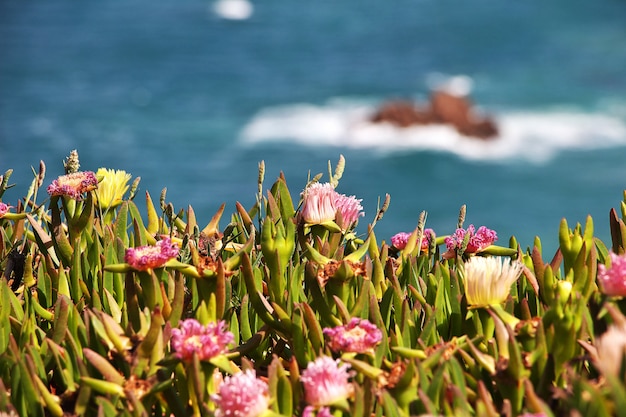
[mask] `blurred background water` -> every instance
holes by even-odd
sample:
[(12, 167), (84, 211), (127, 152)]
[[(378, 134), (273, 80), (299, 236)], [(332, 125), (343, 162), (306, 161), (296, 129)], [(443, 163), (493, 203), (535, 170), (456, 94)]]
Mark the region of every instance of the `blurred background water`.
[[(44, 159), (48, 167), (47, 184), (63, 171), (62, 162), (72, 148), (79, 151), (82, 169), (117, 168), (141, 177), (140, 191), (149, 191), (156, 201), (162, 188), (177, 209), (192, 205), (201, 223), (207, 223), (222, 202), (232, 214), (236, 200), (250, 208), (255, 199), (258, 162), (265, 160), (267, 188), (282, 170), (295, 198), (306, 183), (308, 173), (328, 172), (328, 160), (335, 164), (342, 153), (348, 164), (337, 191), (362, 198), (366, 214), (357, 231), (364, 233), (385, 193), (391, 194), (391, 207), (376, 229), (379, 240), (415, 228), (420, 211), (428, 211), (427, 226), (444, 235), (454, 230), (460, 205), (467, 204), (467, 222), (496, 229), (503, 245), (513, 233), (525, 248), (539, 234), (549, 250), (556, 248), (558, 223), (565, 216), (571, 225), (593, 215), (598, 236), (608, 242), (608, 211), (619, 206), (626, 183), (626, 5), (623, 0), (568, 0), (509, 2), (490, 0), (398, 0), (391, 2), (357, 0), (298, 2), (267, 0), (251, 3), (253, 14), (232, 20), (212, 0), (176, 2), (124, 1), (85, 1), (25, 2), (4, 0), (0, 2), (0, 171), (12, 168), (15, 186), (3, 198), (14, 205), (33, 180), (31, 169)], [(393, 98), (425, 100), (434, 84), (455, 76), (472, 84), (472, 100), (496, 118), (502, 130), (499, 139), (486, 143), (463, 138), (447, 127), (403, 130), (369, 124), (366, 118), (384, 101)]]

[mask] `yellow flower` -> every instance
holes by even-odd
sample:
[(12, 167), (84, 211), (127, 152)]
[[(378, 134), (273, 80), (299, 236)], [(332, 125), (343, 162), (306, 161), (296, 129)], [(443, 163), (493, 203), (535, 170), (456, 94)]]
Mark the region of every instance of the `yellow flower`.
[(506, 300), (510, 292), (511, 285), (518, 279), (522, 271), (523, 267), (521, 263), (516, 261), (511, 261), (510, 258), (494, 257), (472, 257), (469, 261), (464, 264), (464, 279), (463, 281), (468, 305), (472, 307), (483, 307), (499, 305)]
[(98, 188), (96, 192), (96, 195), (101, 208), (106, 209), (114, 207), (122, 203), (122, 198), (129, 187), (128, 182), (131, 178), (131, 175), (122, 170), (116, 170), (103, 168), (99, 168), (96, 175), (99, 180)]

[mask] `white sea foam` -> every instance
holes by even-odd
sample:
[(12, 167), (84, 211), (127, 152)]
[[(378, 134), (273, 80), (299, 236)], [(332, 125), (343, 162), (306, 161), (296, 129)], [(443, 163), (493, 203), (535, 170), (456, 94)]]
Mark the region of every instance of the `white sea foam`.
[(286, 141), (311, 146), (329, 146), (372, 149), (388, 152), (395, 152), (428, 150), (453, 153), (465, 159), (486, 160), (521, 159), (540, 162), (548, 160), (561, 150), (572, 149), (590, 149), (626, 146), (626, 121), (616, 116), (598, 113), (588, 113), (573, 109), (548, 109), (541, 111), (512, 111), (492, 112), (500, 130), (500, 136), (488, 142), (460, 135), (451, 126), (433, 125), (405, 128), (399, 128), (387, 123), (370, 123), (367, 117), (375, 111), (375, 105), (333, 99), (325, 105), (297, 104), (263, 109), (245, 126), (240, 135), (242, 142), (250, 144), (272, 141)]
[(438, 72), (434, 72), (427, 75), (426, 80), (426, 85), (433, 91), (443, 91), (456, 96), (466, 96), (470, 94), (473, 88), (474, 81), (470, 76), (462, 74), (453, 76)]
[(254, 9), (253, 4), (247, 0), (216, 0), (212, 6), (213, 12), (218, 16), (224, 19), (233, 20), (246, 20), (252, 16)]

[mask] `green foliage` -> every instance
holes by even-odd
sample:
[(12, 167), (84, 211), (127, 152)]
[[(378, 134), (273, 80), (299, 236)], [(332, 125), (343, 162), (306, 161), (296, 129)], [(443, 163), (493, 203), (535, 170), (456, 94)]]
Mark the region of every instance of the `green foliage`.
[[(238, 202), (224, 229), (219, 228), (225, 205), (201, 228), (191, 207), (177, 211), (166, 200), (165, 190), (156, 206), (147, 191), (145, 218), (133, 200), (137, 180), (127, 198), (114, 207), (101, 208), (95, 191), (87, 191), (81, 201), (61, 195), (38, 202), (46, 171), (43, 163), (25, 197), (0, 219), (0, 412), (31, 416), (94, 415), (214, 416), (221, 378), (252, 368), (268, 385), (269, 409), (261, 415), (303, 415), (307, 402), (300, 375), (319, 356), (330, 356), (351, 367), (351, 395), (329, 406), (334, 416), (487, 415), (622, 415), (626, 409), (626, 365), (613, 376), (599, 373), (597, 342), (609, 325), (624, 320), (622, 299), (603, 295), (597, 283), (598, 265), (608, 262), (610, 251), (594, 234), (592, 218), (571, 229), (564, 218), (559, 229), (559, 249), (550, 261), (544, 261), (540, 238), (524, 252), (513, 237), (508, 247), (491, 246), (477, 253), (469, 253), (467, 236), (456, 256), (441, 256), (445, 235), (434, 237), (424, 248), (425, 212), (403, 250), (377, 240), (373, 227), (384, 215), (389, 199), (361, 236), (354, 227), (342, 228), (343, 220), (311, 225), (302, 221), (302, 201), (292, 195), (282, 174), (264, 194), (264, 164), (260, 164), (259, 189), (255, 205), (247, 210)], [(472, 256), (506, 256), (524, 263), (525, 269), (504, 303), (480, 308), (469, 307), (465, 294), (463, 264)], [(183, 361), (171, 345), (172, 332), (187, 317), (204, 324), (221, 320), (234, 337), (228, 353), (206, 360)], [(323, 329), (349, 324), (353, 318), (366, 319), (382, 331), (382, 339), (366, 352), (336, 352), (330, 348)], [(178, 257), (156, 267), (140, 271), (124, 259), (128, 249), (154, 244), (166, 237), (180, 247)], [(611, 211), (612, 253), (623, 254), (626, 246), (626, 193), (620, 216)], [(330, 181), (336, 187), (344, 171), (343, 156), (334, 172), (329, 165)], [(0, 179), (0, 197), (7, 203), (9, 170)]]

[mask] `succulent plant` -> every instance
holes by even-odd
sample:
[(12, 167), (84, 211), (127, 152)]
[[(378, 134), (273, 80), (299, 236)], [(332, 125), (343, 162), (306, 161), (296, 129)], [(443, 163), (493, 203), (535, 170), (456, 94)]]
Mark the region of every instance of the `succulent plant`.
[(525, 251), (513, 236), (507, 246), (495, 246), (496, 232), (485, 226), (462, 228), (467, 214), (463, 206), (458, 223), (443, 231), (426, 228), (426, 212), (418, 219), (415, 231), (399, 231), (389, 242), (378, 240), (374, 230), (389, 205), (389, 197), (367, 226), (359, 199), (336, 192), (345, 167), (343, 156), (324, 184), (319, 174), (292, 195), (282, 174), (264, 191), (265, 167), (260, 163), (256, 203), (247, 210), (238, 202), (222, 230), (225, 204), (201, 227), (192, 208), (176, 211), (163, 190), (157, 206), (146, 191), (143, 215), (134, 201), (139, 180), (124, 172), (111, 170), (79, 171), (78, 153), (71, 152), (68, 174), (53, 180), (43, 193), (46, 166), (42, 163), (23, 199), (8, 200), (10, 169), (0, 180), (0, 415), (59, 416), (358, 416), (411, 416), (420, 415), (495, 416), (626, 415), (626, 339), (624, 254), (626, 237), (626, 193), (620, 215), (611, 210), (611, 249), (593, 235), (593, 219), (571, 229), (565, 219), (560, 223), (558, 251), (545, 262), (539, 237)]

